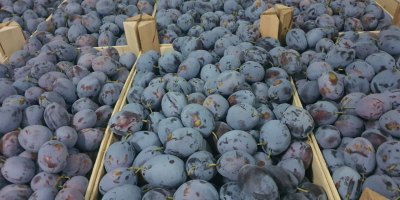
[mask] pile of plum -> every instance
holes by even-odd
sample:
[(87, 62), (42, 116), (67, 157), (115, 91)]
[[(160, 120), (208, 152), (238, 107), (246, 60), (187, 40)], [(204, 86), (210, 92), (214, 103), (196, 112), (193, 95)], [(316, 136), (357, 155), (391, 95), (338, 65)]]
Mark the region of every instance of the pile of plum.
[(37, 1), (29, 0), (20, 0), (16, 1), (8, 0), (0, 0), (0, 23), (11, 21), (18, 23), (23, 30), (25, 37), (28, 38), (37, 30), (37, 28), (41, 29), (45, 28), (46, 24), (44, 22), (56, 9), (61, 3), (61, 1), (53, 1), (41, 0)]
[(221, 29), (231, 34), (236, 34), (244, 42), (254, 41), (259, 37), (259, 33), (251, 30), (250, 34), (248, 29), (259, 29), (260, 23), (260, 15), (265, 11), (274, 7), (274, 5), (280, 3), (290, 7), (294, 10), (293, 27), (300, 28), (306, 32), (312, 29), (317, 28), (335, 29), (335, 31), (348, 31), (379, 30), (383, 27), (391, 24), (392, 20), (390, 16), (372, 0), (361, 1), (351, 0), (335, 0), (331, 1), (323, 0), (286, 0), (282, 1), (276, 0), (265, 1), (259, 0), (228, 0), (224, 1), (218, 0), (212, 0), (208, 1), (204, 0), (193, 1), (175, 0), (159, 0), (157, 4), (157, 11), (156, 16), (160, 43), (172, 43), (176, 38), (186, 36), (200, 38), (207, 41), (219, 39), (221, 36), (208, 33), (216, 28)]
[[(397, 199), (400, 195), (400, 163), (399, 156), (400, 144), (398, 140), (400, 136), (400, 63), (398, 57), (400, 53), (400, 27), (393, 25), (389, 25), (381, 28), (379, 35), (369, 32), (357, 33), (349, 30), (340, 35), (324, 33), (324, 29), (318, 28), (312, 29), (306, 33), (299, 29), (291, 29), (285, 38), (289, 48), (279, 50), (279, 55), (274, 58), (274, 62), (280, 63), (281, 67), (293, 69), (293, 76), (296, 81), (299, 97), (316, 124), (314, 132), (337, 189), (342, 199), (358, 199), (365, 188), (369, 188), (389, 199)], [(300, 54), (296, 54), (286, 49), (296, 49)]]
[[(152, 14), (155, 0), (139, 0), (124, 0), (120, 1), (106, 0), (70, 0), (63, 2), (51, 0), (19, 0), (15, 1), (7, 0), (2, 0), (0, 3), (1, 8), (0, 13), (0, 22), (13, 21), (17, 22), (23, 28), (25, 36), (29, 40), (26, 42), (35, 45), (34, 51), (46, 51), (41, 48), (51, 41), (62, 41), (77, 47), (91, 46), (91, 47), (127, 45), (123, 22), (127, 19), (141, 13)], [(46, 19), (52, 13), (51, 19), (47, 22)], [(18, 16), (13, 16), (13, 14), (18, 14)], [(32, 38), (29, 37), (33, 34)]]
[(97, 152), (103, 139), (107, 125), (124, 84), (136, 60), (136, 56), (132, 53), (125, 53), (120, 56), (115, 48), (109, 47), (100, 52), (91, 47), (83, 47), (80, 52), (72, 45), (60, 41), (46, 44), (55, 47), (54, 51), (41, 51), (40, 53), (28, 51), (32, 46), (26, 44), (22, 50), (16, 52), (11, 56), (9, 65), (0, 65), (0, 136), (1, 169), (0, 184), (0, 199), (14, 200), (31, 199), (83, 200), (88, 186), (88, 177), (97, 156)]
[[(276, 67), (265, 70), (271, 59), (267, 50), (249, 43), (243, 43), (242, 46), (251, 46), (242, 54), (237, 54), (233, 51), (225, 50), (228, 55), (216, 60), (205, 50), (189, 50), (182, 46), (182, 51), (170, 51), (161, 56), (156, 51), (149, 51), (138, 58), (136, 66), (137, 73), (127, 96), (127, 104), (111, 117), (108, 124), (114, 135), (121, 140), (112, 144), (106, 151), (104, 162), (106, 173), (100, 180), (99, 191), (103, 195), (103, 200), (128, 198), (138, 200), (189, 199), (193, 200), (200, 199), (214, 200), (223, 199), (328, 199), (324, 189), (316, 184), (310, 183), (304, 172), (310, 167), (313, 158), (312, 147), (304, 141), (314, 127), (314, 120), (306, 110), (289, 104), (293, 98), (293, 87), (285, 70)], [(263, 38), (269, 41), (277, 41), (272, 38)], [(261, 63), (263, 55), (267, 61)]]

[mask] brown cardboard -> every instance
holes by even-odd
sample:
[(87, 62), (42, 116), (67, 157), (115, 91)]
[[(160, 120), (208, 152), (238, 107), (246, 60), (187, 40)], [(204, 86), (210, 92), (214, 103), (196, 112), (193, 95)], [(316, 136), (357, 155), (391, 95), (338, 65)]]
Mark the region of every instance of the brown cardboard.
[(0, 24), (0, 60), (2, 64), (3, 62), (8, 60), (11, 55), (15, 52), (22, 49), (26, 39), (21, 28), (18, 23), (14, 22), (6, 22)]
[(132, 52), (137, 52), (141, 51), (146, 52), (149, 50), (154, 50), (160, 53), (160, 46), (158, 36), (156, 20), (155, 18), (146, 14), (141, 14), (127, 19), (123, 22), (128, 45)]
[(260, 17), (260, 32), (262, 37), (272, 37), (278, 39), (283, 46), (286, 44), (285, 41), (286, 33), (291, 29), (292, 25), (292, 21), (294, 12), (292, 8), (278, 4), (276, 4), (275, 7), (268, 10), (263, 13)]
[(368, 188), (366, 188), (363, 192), (360, 198), (360, 200), (390, 200), (386, 198), (375, 192)]

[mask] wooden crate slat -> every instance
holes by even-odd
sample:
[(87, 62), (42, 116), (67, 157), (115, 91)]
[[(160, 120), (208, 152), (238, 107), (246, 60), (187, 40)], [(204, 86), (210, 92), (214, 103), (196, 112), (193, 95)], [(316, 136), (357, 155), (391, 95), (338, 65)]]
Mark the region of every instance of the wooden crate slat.
[[(113, 134), (108, 125), (97, 156), (95, 164), (93, 167), (92, 175), (91, 176), (86, 194), (85, 199), (86, 200), (98, 199), (99, 197), (98, 189), (100, 180), (104, 176), (105, 172), (103, 165), (106, 151), (111, 144), (116, 142)], [(126, 103), (126, 99), (127, 93), (131, 87), (133, 79), (136, 74), (136, 69), (137, 59), (134, 64), (120, 94), (119, 98), (113, 110), (112, 115), (113, 115), (122, 109), (122, 108)], [(138, 53), (137, 58), (141, 57), (141, 52)]]

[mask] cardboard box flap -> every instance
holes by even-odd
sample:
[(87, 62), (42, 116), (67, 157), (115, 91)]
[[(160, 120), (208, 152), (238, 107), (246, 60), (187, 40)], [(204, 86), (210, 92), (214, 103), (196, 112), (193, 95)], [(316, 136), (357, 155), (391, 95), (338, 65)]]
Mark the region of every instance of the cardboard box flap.
[(290, 7), (288, 7), (280, 4), (276, 4), (275, 6), (275, 10), (276, 10), (278, 14), (282, 12), (291, 12), (294, 10)]
[(18, 23), (14, 22), (8, 22), (4, 23), (0, 23), (0, 58), (1, 62), (3, 62), (8, 58), (15, 52), (22, 49), (26, 39), (21, 27), (20, 27)]
[(8, 21), (10, 22), (1, 23), (0, 25), (0, 29), (4, 28), (5, 27), (17, 27), (15, 26), (20, 27), (19, 24), (13, 21)]
[(125, 22), (129, 22), (138, 21), (136, 22), (145, 21), (156, 21), (156, 18), (146, 14), (141, 14), (137, 15), (133, 17), (126, 19)]
[(274, 8), (271, 8), (267, 10), (262, 13), (262, 15), (276, 15), (276, 12)]

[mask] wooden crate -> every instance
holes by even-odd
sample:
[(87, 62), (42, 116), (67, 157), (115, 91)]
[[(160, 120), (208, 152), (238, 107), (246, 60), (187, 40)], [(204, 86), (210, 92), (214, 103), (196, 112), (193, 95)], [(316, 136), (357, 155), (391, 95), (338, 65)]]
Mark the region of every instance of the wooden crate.
[[(128, 45), (124, 46), (112, 46), (118, 51), (120, 55), (127, 52), (133, 52), (139, 58), (141, 55), (141, 44), (149, 45), (153, 48), (157, 46), (159, 51), (159, 47), (158, 36), (156, 41), (151, 41), (150, 38), (155, 34), (149, 34), (149, 31), (152, 31), (153, 33), (157, 33), (155, 28), (149, 30), (149, 27), (155, 27), (156, 23), (155, 18), (148, 15), (143, 14), (127, 19), (124, 23), (124, 27), (127, 38)], [(98, 186), (101, 178), (105, 172), (103, 165), (105, 153), (108, 148), (112, 143), (116, 142), (110, 129), (107, 127), (103, 140), (100, 146), (96, 161), (93, 167), (93, 171), (90, 178), (85, 198), (85, 200), (94, 199), (99, 199)], [(120, 96), (114, 108), (112, 115), (121, 110), (126, 103), (126, 99), (127, 93), (131, 87), (133, 79), (136, 74), (136, 62), (133, 66), (121, 92)], [(102, 51), (108, 47), (95, 47), (96, 50)], [(154, 46), (151, 44), (157, 44)]]
[[(108, 147), (119, 140), (111, 131), (107, 128), (106, 134), (103, 140), (95, 165), (97, 169), (96, 173), (97, 177), (89, 181), (92, 186), (92, 193), (90, 197), (86, 196), (85, 200), (101, 200), (101, 195), (98, 188), (101, 178), (106, 174), (105, 170), (103, 166), (105, 153)], [(325, 170), (328, 170), (325, 164), (325, 168), (327, 169), (323, 169), (324, 165), (322, 165), (320, 160), (317, 155), (320, 148), (315, 148), (315, 144), (318, 144), (314, 136), (315, 135), (311, 135), (311, 141), (306, 142), (311, 146), (313, 154), (313, 159), (312, 163), (310, 167), (312, 171), (312, 182), (319, 185), (325, 189), (327, 195), (330, 200), (336, 200), (336, 199), (329, 186), (329, 183), (324, 173)], [(125, 89), (127, 91), (131, 88), (134, 78), (136, 74), (136, 62), (124, 87), (129, 87)], [(291, 79), (294, 91), (293, 96), (293, 100), (292, 105), (301, 107), (301, 102), (294, 84), (293, 80)], [(169, 51), (173, 51), (172, 44), (161, 44), (160, 49), (161, 55)], [(123, 94), (118, 101), (120, 111), (127, 103), (127, 92)], [(143, 52), (139, 53), (142, 54)]]
[(0, 24), (0, 63), (4, 64), (8, 64), (8, 61), (11, 55), (15, 52), (22, 49), (23, 46), (25, 42), (25, 37), (21, 28), (18, 23), (14, 22), (6, 22)]
[(393, 21), (392, 22), (393, 26), (394, 25), (400, 26), (400, 6), (398, 1), (396, 0), (375, 0), (378, 6), (379, 6), (386, 12), (390, 15)]
[[(113, 134), (108, 126), (107, 126), (104, 137), (99, 149), (95, 164), (94, 165), (85, 197), (85, 200), (94, 199), (98, 199), (98, 185), (102, 176), (104, 175), (105, 171), (103, 166), (104, 158), (106, 152), (109, 146), (116, 141), (111, 142), (110, 144)], [(127, 79), (120, 94), (120, 96), (117, 102), (114, 107), (112, 114), (113, 115), (122, 109), (122, 105), (126, 98), (127, 93), (130, 88), (134, 77), (136, 73), (136, 61), (133, 66)], [(138, 59), (141, 55), (140, 51), (137, 55)], [(121, 52), (123, 50), (120, 48)]]
[[(316, 139), (313, 133), (311, 133), (311, 141), (307, 141), (307, 142), (312, 148), (313, 156), (313, 160), (311, 165), (313, 174), (312, 181), (314, 183), (323, 187), (327, 195), (329, 200), (340, 200), (340, 196), (338, 194), (336, 195), (332, 188), (333, 180), (331, 184), (328, 178), (326, 172), (330, 176), (327, 165), (326, 164), (322, 156), (322, 161), (321, 158), (322, 154), (320, 150)], [(303, 108), (302, 104), (299, 97), (297, 90), (292, 78), (291, 77), (291, 81), (293, 88), (294, 93), (293, 96), (294, 97), (292, 105)], [(335, 189), (336, 193), (337, 193), (336, 187)]]
[[(315, 137), (312, 133), (311, 139), (312, 141), (310, 145), (313, 145), (313, 163), (316, 162), (319, 164), (318, 171), (317, 170), (313, 170), (314, 176), (321, 176), (320, 179), (325, 180), (321, 185), (321, 187), (323, 183), (323, 188), (324, 188), (328, 195), (329, 200), (339, 200), (341, 199), (334, 184), (334, 183), (327, 166), (321, 151), (319, 147)], [(296, 98), (294, 104), (295, 105), (299, 107), (303, 108), (302, 104), (296, 89), (295, 85), (292, 80), (292, 84), (294, 85), (294, 89)], [(328, 193), (329, 190), (329, 195)]]

